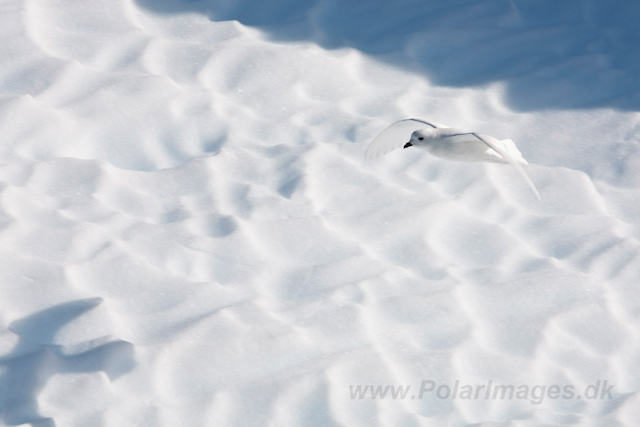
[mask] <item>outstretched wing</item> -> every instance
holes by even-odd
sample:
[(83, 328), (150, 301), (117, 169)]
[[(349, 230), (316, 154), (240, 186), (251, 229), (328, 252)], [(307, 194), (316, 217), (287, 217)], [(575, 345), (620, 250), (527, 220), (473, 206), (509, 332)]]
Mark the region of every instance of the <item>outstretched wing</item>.
[(399, 121), (394, 123), (388, 127), (371, 142), (365, 153), (365, 160), (374, 159), (403, 146), (408, 142), (413, 132), (427, 127), (440, 128), (444, 126), (418, 119), (411, 118)]
[(487, 135), (482, 135), (475, 133), (470, 133), (479, 139), (499, 154), (514, 167), (517, 171), (525, 180), (529, 185), (535, 194), (539, 201), (541, 200), (540, 196), (537, 190), (532, 181), (513, 156), (506, 150), (501, 141)]

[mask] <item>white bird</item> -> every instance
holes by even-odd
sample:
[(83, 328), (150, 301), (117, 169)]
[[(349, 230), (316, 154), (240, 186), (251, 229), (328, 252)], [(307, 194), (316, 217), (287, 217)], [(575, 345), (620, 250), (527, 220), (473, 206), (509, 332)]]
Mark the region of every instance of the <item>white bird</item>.
[(370, 144), (365, 153), (365, 159), (371, 159), (379, 157), (398, 148), (416, 147), (424, 150), (437, 157), (450, 160), (477, 162), (510, 163), (529, 185), (540, 201), (540, 196), (533, 183), (520, 165), (528, 164), (511, 139), (499, 140), (490, 136), (448, 127), (434, 123), (412, 118), (399, 121), (392, 124), (376, 137)]

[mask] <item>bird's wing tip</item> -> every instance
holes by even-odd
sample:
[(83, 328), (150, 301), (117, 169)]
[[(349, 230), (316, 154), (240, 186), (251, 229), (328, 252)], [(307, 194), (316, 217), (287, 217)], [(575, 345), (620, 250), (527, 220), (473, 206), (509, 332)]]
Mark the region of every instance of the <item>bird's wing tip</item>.
[(494, 142), (501, 142), (494, 138), (483, 134), (471, 133), (476, 137), (503, 157), (503, 159), (512, 165), (516, 170), (524, 179), (535, 194), (539, 201), (541, 201), (540, 196), (535, 186), (528, 175), (521, 166), (516, 159), (514, 159), (508, 150), (504, 149), (498, 144)]

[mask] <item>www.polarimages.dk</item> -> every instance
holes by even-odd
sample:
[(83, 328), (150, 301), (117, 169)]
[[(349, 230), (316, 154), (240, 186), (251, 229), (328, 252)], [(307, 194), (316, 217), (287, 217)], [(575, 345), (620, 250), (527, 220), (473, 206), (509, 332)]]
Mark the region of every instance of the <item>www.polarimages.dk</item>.
[(608, 384), (608, 380), (599, 380), (585, 387), (580, 391), (573, 385), (538, 385), (529, 386), (524, 384), (514, 385), (496, 384), (491, 380), (484, 384), (461, 384), (458, 379), (452, 385), (444, 384), (438, 385), (434, 380), (423, 380), (417, 394), (411, 394), (412, 385), (349, 385), (351, 399), (391, 399), (395, 400), (435, 398), (442, 399), (474, 400), (483, 399), (487, 400), (491, 399), (528, 400), (534, 404), (540, 404), (547, 398), (552, 400), (561, 399), (613, 399), (611, 392), (615, 385)]

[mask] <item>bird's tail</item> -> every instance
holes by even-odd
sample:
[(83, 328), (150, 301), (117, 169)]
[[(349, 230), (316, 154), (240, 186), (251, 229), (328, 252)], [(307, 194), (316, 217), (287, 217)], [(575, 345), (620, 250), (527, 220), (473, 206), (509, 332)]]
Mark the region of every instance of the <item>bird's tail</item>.
[(510, 139), (501, 140), (501, 141), (505, 149), (511, 156), (516, 162), (527, 165), (528, 163), (523, 157), (521, 153), (517, 148), (514, 142)]
[[(519, 157), (523, 161), (522, 155), (511, 140), (506, 140), (500, 141), (487, 135), (481, 135), (474, 133), (472, 133), (491, 148), (500, 154), (503, 158), (509, 162), (524, 179), (528, 184), (538, 199), (541, 200), (540, 196), (535, 186), (529, 177), (520, 165), (521, 161), (512, 155), (512, 150), (515, 149)], [(508, 141), (513, 148), (510, 151), (505, 145), (501, 144), (505, 142)]]

